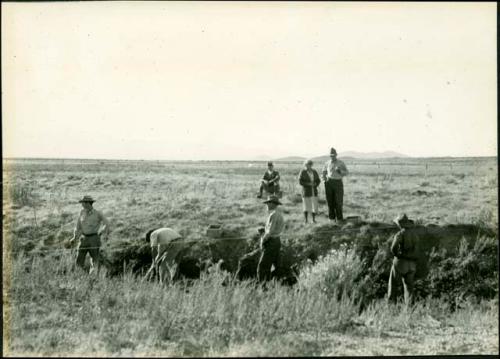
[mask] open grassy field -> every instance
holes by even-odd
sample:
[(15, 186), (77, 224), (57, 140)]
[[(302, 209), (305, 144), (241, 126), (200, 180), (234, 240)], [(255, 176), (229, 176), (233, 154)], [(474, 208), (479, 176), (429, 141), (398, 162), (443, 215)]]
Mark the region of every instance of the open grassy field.
[[(97, 199), (95, 207), (103, 211), (111, 223), (111, 236), (104, 248), (109, 256), (115, 243), (137, 243), (149, 228), (169, 226), (178, 230), (190, 241), (206, 240), (205, 229), (211, 223), (221, 223), (240, 238), (252, 238), (258, 225), (263, 224), (266, 217), (265, 207), (256, 197), (260, 178), (265, 170), (265, 162), (193, 162), (62, 160), (4, 160), (3, 183), (3, 206), (4, 351), (11, 355), (202, 355), (206, 356), (309, 355), (498, 354), (498, 285), (492, 299), (457, 298), (454, 305), (440, 298), (427, 297), (413, 308), (387, 307), (381, 298), (361, 307), (353, 295), (326, 292), (311, 284), (311, 271), (302, 270), (296, 286), (288, 287), (275, 283), (266, 291), (252, 282), (239, 282), (228, 278), (228, 273), (215, 266), (192, 284), (181, 280), (167, 289), (153, 282), (143, 282), (125, 265), (120, 276), (90, 277), (73, 269), (74, 251), (64, 247), (63, 242), (70, 238), (80, 206), (77, 201), (86, 193)], [(345, 180), (344, 215), (359, 215), (368, 223), (388, 223), (401, 211), (423, 225), (469, 224), (490, 230), (489, 241), (496, 246), (498, 235), (497, 158), (467, 158), (463, 159), (345, 160), (351, 173)], [(302, 223), (300, 188), (296, 179), (302, 163), (275, 163), (280, 172), (286, 228), (282, 238), (315, 241), (314, 229), (328, 227), (324, 191), (320, 185), (320, 214), (317, 225)], [(325, 266), (334, 267), (351, 248), (336, 251)], [(362, 264), (351, 259), (353, 271)], [(382, 240), (390, 239), (390, 233), (384, 233)], [(236, 251), (228, 240), (228, 251)], [(467, 248), (459, 252), (466, 258)]]

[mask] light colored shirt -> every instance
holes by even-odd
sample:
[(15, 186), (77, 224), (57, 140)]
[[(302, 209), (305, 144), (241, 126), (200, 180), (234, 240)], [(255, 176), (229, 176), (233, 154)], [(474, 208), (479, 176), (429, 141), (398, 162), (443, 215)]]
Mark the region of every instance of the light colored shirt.
[(150, 238), (150, 243), (153, 255), (158, 259), (161, 257), (164, 252), (167, 252), (165, 260), (169, 263), (173, 263), (179, 252), (185, 247), (185, 242), (175, 241), (183, 237), (176, 231), (170, 228), (159, 228), (151, 233)]
[(265, 226), (265, 233), (263, 238), (274, 237), (280, 236), (280, 235), (284, 229), (285, 223), (283, 216), (280, 209), (276, 208), (270, 212)]
[(181, 238), (182, 237), (179, 233), (174, 230), (170, 228), (159, 228), (151, 233), (150, 238), (150, 243), (151, 247), (155, 247), (159, 245), (165, 245), (169, 244), (173, 241)]
[(311, 185), (314, 184), (314, 174), (312, 170), (310, 171), (308, 170), (306, 171), (310, 179), (311, 183)]
[(84, 234), (92, 234), (99, 233), (101, 226), (105, 227), (101, 230), (109, 234), (109, 223), (102, 213), (96, 209), (92, 208), (89, 212), (86, 209), (82, 209), (77, 220), (76, 226), (74, 232), (74, 237), (77, 238)]
[(323, 178), (324, 180), (329, 179), (341, 179), (349, 173), (343, 161), (337, 159), (334, 161), (330, 160), (326, 162), (323, 168)]

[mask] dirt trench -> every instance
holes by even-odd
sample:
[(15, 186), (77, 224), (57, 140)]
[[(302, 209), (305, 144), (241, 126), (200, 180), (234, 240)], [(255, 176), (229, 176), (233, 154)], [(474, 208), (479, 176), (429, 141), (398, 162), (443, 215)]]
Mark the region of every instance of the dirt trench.
[[(280, 264), (272, 273), (273, 277), (287, 284), (294, 284), (300, 271), (301, 266), (307, 261), (315, 262), (330, 251), (339, 248), (343, 245), (354, 246), (359, 254), (373, 271), (383, 272), (388, 276), (392, 255), (389, 250), (392, 237), (399, 229), (393, 224), (376, 222), (363, 222), (355, 224), (348, 223), (341, 227), (328, 224), (316, 226), (302, 233), (282, 237)], [(222, 261), (221, 268), (235, 275), (240, 279), (255, 278), (259, 255), (259, 234), (249, 236), (242, 228), (225, 231), (219, 238), (203, 238), (189, 243), (179, 257), (179, 277), (195, 279), (210, 265)], [(439, 225), (417, 225), (416, 230), (421, 240), (421, 256), (418, 262), (417, 278), (424, 278), (428, 273), (430, 251), (444, 249), (450, 255), (456, 252), (461, 239), (465, 238), (469, 244), (473, 245), (476, 239), (482, 236), (498, 237), (496, 231), (475, 225), (467, 224), (438, 226)], [(119, 243), (107, 260), (111, 274), (120, 274), (125, 266), (131, 268), (136, 273), (145, 273), (151, 264), (150, 248), (145, 241)], [(239, 261), (246, 253), (254, 253), (243, 261)]]

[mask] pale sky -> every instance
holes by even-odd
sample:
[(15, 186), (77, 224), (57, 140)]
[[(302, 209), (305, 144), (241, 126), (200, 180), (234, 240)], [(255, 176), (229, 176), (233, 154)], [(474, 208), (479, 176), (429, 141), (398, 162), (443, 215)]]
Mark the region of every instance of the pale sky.
[(96, 2), (56, 3), (2, 3), (2, 144), (4, 157), (151, 159), (248, 159), (261, 155), (276, 157), (293, 155), (312, 156), (327, 154), (332, 145), (339, 151), (396, 151), (412, 156), (497, 156), (496, 3), (387, 3), (199, 2)]

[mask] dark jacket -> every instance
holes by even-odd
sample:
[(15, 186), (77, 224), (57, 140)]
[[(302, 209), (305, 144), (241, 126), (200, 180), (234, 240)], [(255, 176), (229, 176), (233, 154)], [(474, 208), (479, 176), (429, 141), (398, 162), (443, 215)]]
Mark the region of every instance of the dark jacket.
[(274, 188), (279, 189), (279, 184), (280, 176), (278, 171), (274, 170), (270, 174), (267, 170), (264, 174), (262, 178), (262, 180), (266, 181), (270, 181), (272, 180), (274, 181), (268, 184), (267, 185), (269, 189), (273, 189)]
[(391, 247), (391, 251), (395, 257), (399, 259), (414, 260), (418, 260), (420, 252), (419, 239), (414, 230), (410, 229), (402, 229), (397, 233), (395, 235)]
[[(312, 169), (314, 180), (313, 184), (312, 182), (311, 184), (310, 178), (308, 174), (306, 169), (302, 169), (298, 176), (299, 182), (299, 183), (302, 187), (302, 195), (303, 197), (307, 197), (318, 196), (318, 190), (317, 188), (321, 182), (318, 172), (316, 170)], [(313, 192), (313, 187), (314, 189), (314, 195)]]

